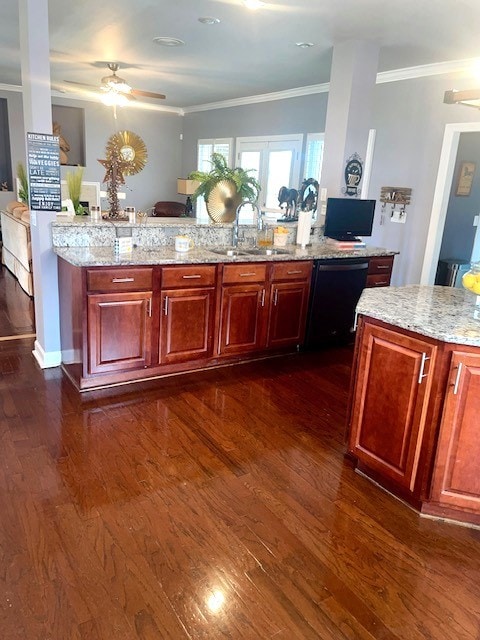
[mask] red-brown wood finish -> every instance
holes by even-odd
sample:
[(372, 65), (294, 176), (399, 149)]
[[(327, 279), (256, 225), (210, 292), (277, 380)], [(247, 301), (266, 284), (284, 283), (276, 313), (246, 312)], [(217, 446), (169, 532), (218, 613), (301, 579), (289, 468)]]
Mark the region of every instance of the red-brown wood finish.
[(349, 446), (350, 452), (371, 469), (409, 491), (414, 489), (425, 424), (426, 412), (433, 376), (429, 375), (435, 368), (436, 347), (427, 341), (400, 334), (391, 330), (367, 324), (364, 328), (359, 358), (358, 376), (353, 401), (353, 416)]
[(161, 304), (159, 364), (167, 364), (212, 357), (214, 329), (213, 323), (214, 319), (215, 288), (199, 288), (163, 290), (161, 296)]
[(151, 362), (151, 336), (152, 292), (132, 292), (130, 293), (92, 294), (88, 295), (88, 337), (89, 359), (89, 373), (94, 374), (147, 367)]
[(310, 286), (309, 282), (290, 282), (272, 283), (271, 288), (267, 343), (267, 347), (279, 347), (291, 345), (300, 345), (304, 340), (306, 316)]
[(480, 462), (480, 354), (476, 355), (468, 352), (453, 351), (449, 379), (440, 431), (431, 499), (440, 505), (461, 510), (480, 512), (480, 475), (479, 470)]
[(220, 355), (242, 354), (259, 350), (264, 346), (266, 291), (266, 283), (259, 283), (232, 285), (224, 286), (222, 290), (221, 309), (221, 326), (219, 340), (219, 351)]
[(369, 263), (366, 286), (367, 288), (389, 286), (390, 284), (393, 266), (394, 256), (381, 256), (377, 257), (373, 257), (369, 259)]

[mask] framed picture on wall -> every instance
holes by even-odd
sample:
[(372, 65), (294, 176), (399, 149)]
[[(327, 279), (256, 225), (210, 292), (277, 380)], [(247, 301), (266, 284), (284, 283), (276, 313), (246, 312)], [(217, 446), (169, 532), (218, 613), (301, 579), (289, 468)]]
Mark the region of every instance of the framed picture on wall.
[(472, 162), (461, 162), (460, 166), (460, 170), (458, 176), (458, 180), (456, 190), (456, 196), (469, 196), (472, 188), (472, 185), (476, 167), (476, 163)]

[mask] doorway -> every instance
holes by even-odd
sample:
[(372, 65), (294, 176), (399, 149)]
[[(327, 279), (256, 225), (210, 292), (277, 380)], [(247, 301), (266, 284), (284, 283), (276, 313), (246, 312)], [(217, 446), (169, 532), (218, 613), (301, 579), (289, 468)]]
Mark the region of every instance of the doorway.
[[(442, 147), (429, 227), (421, 276), (420, 284), (433, 285), (435, 280), (450, 195), (451, 188), (454, 176), (455, 166), (461, 133), (480, 132), (480, 122), (475, 123), (454, 123), (446, 125)], [(473, 247), (475, 253), (476, 242)]]

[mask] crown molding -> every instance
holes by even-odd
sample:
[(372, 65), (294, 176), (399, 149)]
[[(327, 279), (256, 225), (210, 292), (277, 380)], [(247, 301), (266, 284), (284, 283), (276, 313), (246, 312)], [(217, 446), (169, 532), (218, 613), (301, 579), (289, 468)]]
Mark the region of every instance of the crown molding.
[(292, 98), (321, 93), (327, 93), (329, 89), (329, 83), (311, 85), (287, 90), (239, 98), (211, 103), (196, 105), (189, 107), (184, 107), (185, 114), (195, 112), (254, 104)]
[[(139, 102), (130, 105), (130, 108), (139, 108), (153, 111), (174, 113), (181, 116), (191, 113), (242, 106), (287, 99), (329, 92), (329, 83), (322, 83), (292, 89), (197, 105), (186, 107), (178, 107)], [(432, 76), (469, 72), (471, 73), (474, 66), (478, 61), (477, 57), (458, 60), (448, 61), (397, 69), (378, 73), (376, 79), (377, 84), (387, 83)], [(63, 92), (56, 90), (52, 90), (52, 96), (72, 100), (99, 102), (96, 97)], [(0, 91), (22, 92), (22, 87), (18, 85), (0, 84)]]
[[(376, 83), (378, 84), (413, 79), (417, 78), (470, 71), (478, 59), (471, 58), (416, 66), (377, 73)], [(283, 91), (211, 103), (202, 104), (184, 108), (185, 114), (196, 112), (240, 106), (309, 95), (328, 92), (330, 83), (322, 83)]]

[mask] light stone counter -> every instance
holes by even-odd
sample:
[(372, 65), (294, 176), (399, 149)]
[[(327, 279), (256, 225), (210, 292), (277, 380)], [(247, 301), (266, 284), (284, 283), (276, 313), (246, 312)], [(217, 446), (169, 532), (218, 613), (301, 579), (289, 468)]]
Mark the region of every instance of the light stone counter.
[[(232, 223), (209, 224), (198, 224), (194, 218), (148, 218), (139, 223), (133, 224), (121, 221), (105, 220), (98, 222), (92, 222), (89, 216), (73, 217), (59, 216), (56, 222), (52, 223), (52, 240), (55, 253), (75, 266), (86, 266), (174, 264), (233, 262), (252, 262), (266, 260), (284, 260), (358, 258), (393, 255), (397, 252), (375, 247), (352, 251), (338, 251), (325, 243), (319, 226), (314, 226), (310, 244), (304, 249), (294, 244), (296, 233), (296, 223), (284, 224), (288, 229), (288, 254), (282, 255), (230, 257), (211, 253), (210, 248), (230, 246), (232, 242)], [(115, 255), (113, 248), (117, 228), (131, 228), (134, 251), (129, 255)], [(239, 249), (252, 247), (257, 231), (255, 225), (239, 225), (240, 235)], [(182, 255), (173, 250), (175, 235), (188, 235), (194, 242), (196, 248)]]
[(401, 328), (448, 343), (455, 343), (480, 347), (480, 306), (475, 306), (476, 296), (465, 290), (451, 287), (411, 285), (402, 287), (392, 287), (365, 289), (363, 292), (356, 308), (356, 312)]

